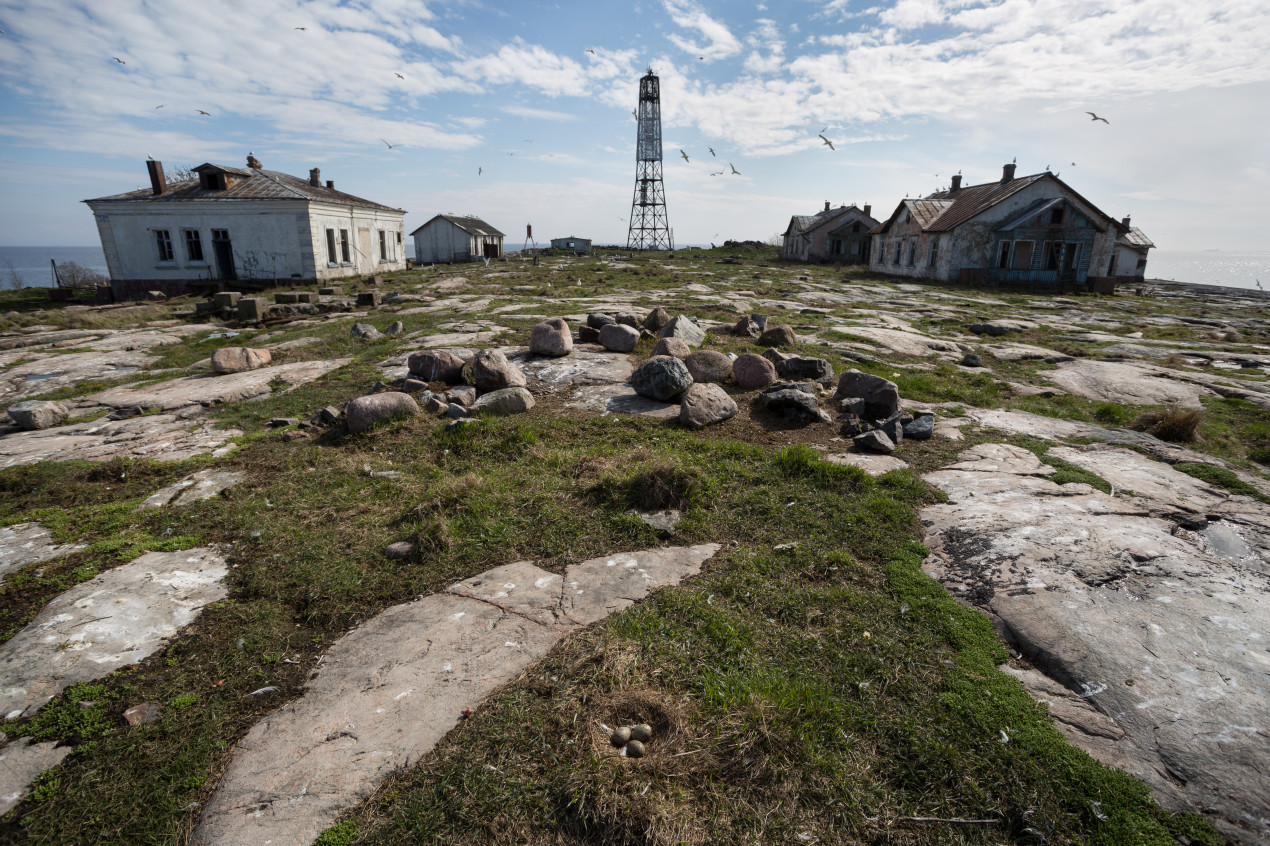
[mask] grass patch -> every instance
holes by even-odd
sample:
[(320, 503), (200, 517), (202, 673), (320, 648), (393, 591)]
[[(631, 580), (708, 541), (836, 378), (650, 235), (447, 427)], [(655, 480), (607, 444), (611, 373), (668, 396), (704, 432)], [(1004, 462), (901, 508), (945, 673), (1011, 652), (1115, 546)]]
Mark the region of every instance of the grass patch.
[(1163, 440), (1179, 443), (1191, 443), (1195, 441), (1203, 418), (1203, 409), (1185, 409), (1171, 406), (1162, 410), (1143, 413), (1128, 424), (1128, 428), (1149, 433)]
[(1255, 487), (1239, 478), (1236, 474), (1228, 469), (1209, 464), (1188, 462), (1179, 462), (1171, 465), (1176, 470), (1238, 495), (1249, 496), (1265, 502), (1270, 502), (1270, 498)]

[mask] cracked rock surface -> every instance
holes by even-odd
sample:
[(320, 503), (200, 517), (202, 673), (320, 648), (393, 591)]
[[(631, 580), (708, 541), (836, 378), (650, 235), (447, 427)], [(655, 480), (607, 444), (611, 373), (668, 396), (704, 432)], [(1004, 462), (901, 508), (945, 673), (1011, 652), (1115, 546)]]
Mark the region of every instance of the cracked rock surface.
[(22, 523), (0, 528), (0, 577), (27, 564), (48, 560), (83, 549), (85, 545), (65, 544), (55, 544), (50, 531), (38, 523)]
[[(1083, 484), (1056, 485), (1047, 478), (1055, 472), (1025, 449), (1004, 444), (983, 444), (963, 452), (958, 463), (924, 476), (950, 499), (922, 510), (931, 556), (924, 567), (957, 597), (990, 613), (1040, 674), (1019, 676), (1035, 697), (1058, 705), (1050, 708), (1072, 742), (1106, 763), (1126, 770), (1149, 784), (1166, 808), (1199, 810), (1227, 834), (1252, 843), (1265, 840), (1270, 811), (1270, 725), (1265, 702), (1270, 701), (1270, 579), (1264, 571), (1270, 545), (1260, 527), (1270, 526), (1270, 508), (1252, 499), (1234, 496), (1133, 451), (1103, 446), (1087, 450), (1054, 448), (1050, 454), (1099, 473), (1119, 490), (1114, 498)], [(1206, 539), (1191, 531), (1220, 518), (1222, 532), (1238, 535), (1243, 555), (1219, 554), (1233, 541)]]
[(235, 748), (225, 775), (204, 812), (191, 844), (311, 843), (341, 812), (372, 792), (388, 775), (417, 763), (460, 720), (461, 712), (516, 676), (571, 631), (631, 605), (655, 589), (692, 575), (720, 549), (718, 543), (617, 554), (579, 563), (560, 576), (523, 561), (505, 565), (460, 582), (444, 592), (389, 608), (344, 637), (328, 651), (302, 696), (257, 723)]

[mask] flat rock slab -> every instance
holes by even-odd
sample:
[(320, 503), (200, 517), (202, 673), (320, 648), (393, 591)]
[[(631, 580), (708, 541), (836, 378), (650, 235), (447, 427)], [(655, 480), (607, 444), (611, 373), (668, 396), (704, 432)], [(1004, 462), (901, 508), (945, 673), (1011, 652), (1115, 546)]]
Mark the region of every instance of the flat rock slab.
[(96, 351), (62, 354), (43, 353), (27, 354), (23, 363), (7, 368), (0, 376), (0, 401), (6, 404), (90, 380), (117, 379), (131, 375), (155, 361), (153, 357), (141, 351)]
[(234, 471), (222, 471), (207, 469), (195, 473), (153, 494), (137, 506), (137, 511), (155, 509), (170, 505), (181, 506), (219, 495), (225, 490), (240, 483), (245, 477), (245, 473)]
[(604, 351), (598, 347), (592, 350), (577, 344), (568, 355), (554, 358), (532, 355), (524, 348), (501, 348), (507, 359), (522, 369), (530, 381), (530, 385), (554, 392), (574, 385), (623, 384), (627, 382), (634, 369), (627, 354)]
[(1189, 408), (1201, 408), (1200, 395), (1211, 395), (1210, 391), (1192, 383), (1170, 378), (1166, 371), (1129, 363), (1083, 360), (1066, 362), (1058, 369), (1042, 371), (1038, 375), (1069, 392), (1095, 400), (1135, 405), (1177, 405)]
[(217, 430), (208, 422), (194, 422), (177, 414), (159, 414), (116, 421), (100, 420), (35, 431), (13, 433), (0, 438), (0, 468), (34, 463), (45, 460), (83, 460), (104, 461), (120, 456), (177, 462), (200, 454), (225, 455), (234, 448), (229, 439), (242, 435), (238, 429)]
[(85, 548), (84, 545), (54, 543), (51, 532), (36, 522), (17, 524), (0, 529), (0, 577), (27, 564), (53, 559)]
[(1270, 665), (1264, 653), (1270, 630), (1270, 577), (1215, 554), (1156, 512), (1177, 511), (1181, 503), (1149, 496), (1108, 496), (1082, 484), (1055, 485), (1033, 454), (1015, 446), (982, 444), (963, 453), (959, 463), (924, 477), (947, 494), (950, 501), (922, 509), (931, 556), (924, 567), (956, 596), (997, 616), (1021, 651), (1044, 674), (1114, 723), (1123, 736), (1069, 731), (1071, 740), (1111, 765), (1120, 766), (1151, 785), (1165, 807), (1200, 810), (1226, 834), (1246, 842), (1264, 842), (1270, 810), (1270, 744), (1265, 703), (1270, 695)]
[(310, 382), (347, 364), (352, 359), (345, 358), (326, 361), (308, 361), (262, 368), (233, 374), (187, 376), (160, 383), (137, 388), (120, 387), (92, 395), (90, 399), (101, 404), (118, 408), (136, 406), (169, 410), (195, 405), (211, 406), (247, 400), (272, 393), (271, 382), (279, 379), (292, 387)]
[(5, 745), (0, 745), (0, 817), (18, 804), (27, 794), (34, 779), (43, 772), (56, 766), (69, 754), (72, 748), (68, 745), (59, 747), (56, 742), (33, 743), (30, 738), (21, 738)]
[(961, 351), (956, 343), (933, 338), (914, 332), (897, 329), (850, 325), (836, 325), (827, 327), (827, 331), (853, 335), (863, 338), (886, 351), (899, 354), (918, 356), (927, 356), (952, 353), (960, 355)]
[(565, 406), (604, 415), (612, 413), (638, 415), (658, 419), (674, 419), (680, 414), (680, 404), (659, 402), (635, 393), (629, 385), (622, 384), (606, 385), (582, 386), (564, 403)]
[(136, 560), (103, 573), (57, 596), (24, 628), (0, 647), (0, 715), (30, 715), (71, 684), (98, 679), (125, 665), (138, 663), (161, 647), (177, 630), (194, 619), (205, 605), (228, 595), (221, 583), (228, 570), (224, 561), (212, 548), (197, 548), (183, 551), (147, 553)]
[(859, 467), (872, 476), (879, 476), (894, 470), (905, 469), (910, 466), (903, 460), (890, 455), (876, 454), (868, 454), (860, 452), (842, 453), (826, 455), (825, 460), (832, 463)]
[(573, 565), (562, 578), (523, 561), (503, 566), (461, 582), (442, 593), (387, 609), (334, 644), (302, 696), (256, 724), (234, 750), (226, 772), (204, 812), (190, 844), (309, 844), (342, 813), (369, 794), (389, 775), (417, 764), (460, 720), (464, 708), (478, 706), (482, 698), (515, 677), (568, 633), (632, 604), (653, 590), (692, 575), (721, 548), (716, 544), (618, 554)]
[(1003, 343), (985, 346), (986, 351), (996, 359), (1009, 361), (1030, 360), (1039, 360), (1053, 363), (1070, 361), (1075, 360), (1073, 356), (1054, 350), (1037, 346), (1019, 343)]

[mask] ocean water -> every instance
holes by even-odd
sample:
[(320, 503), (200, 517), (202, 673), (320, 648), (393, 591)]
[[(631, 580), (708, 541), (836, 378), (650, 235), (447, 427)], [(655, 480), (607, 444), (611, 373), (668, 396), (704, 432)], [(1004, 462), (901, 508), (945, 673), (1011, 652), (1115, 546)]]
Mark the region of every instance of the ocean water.
[(51, 269), (50, 258), (60, 263), (73, 262), (104, 274), (109, 273), (101, 246), (83, 247), (14, 247), (0, 246), (0, 288), (11, 288), (11, 268), (21, 279), (25, 287), (55, 287)]
[[(1209, 251), (1195, 252), (1152, 250), (1148, 255), (1146, 278), (1254, 289), (1258, 280), (1270, 291), (1270, 251)], [(10, 288), (10, 266), (28, 287), (50, 287), (54, 285), (50, 265), (50, 258), (61, 263), (71, 261), (106, 274), (107, 268), (103, 252), (98, 246), (84, 247), (0, 247), (0, 287)]]

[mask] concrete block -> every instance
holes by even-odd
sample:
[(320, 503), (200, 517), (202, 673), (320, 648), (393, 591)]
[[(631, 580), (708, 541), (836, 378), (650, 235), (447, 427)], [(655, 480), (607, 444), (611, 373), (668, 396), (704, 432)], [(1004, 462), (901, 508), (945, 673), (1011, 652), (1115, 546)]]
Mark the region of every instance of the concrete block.
[(213, 295), (213, 305), (216, 310), (231, 309), (236, 308), (242, 293), (234, 291), (226, 291), (224, 292), (218, 292)]
[(274, 302), (278, 304), (294, 304), (299, 302), (298, 294), (293, 292), (282, 292), (274, 294)]
[(263, 319), (268, 304), (266, 298), (240, 298), (237, 303), (238, 309), (238, 319), (242, 322), (255, 323)]
[(366, 306), (373, 307), (380, 305), (382, 298), (382, 294), (377, 291), (358, 292), (356, 305), (360, 307)]

